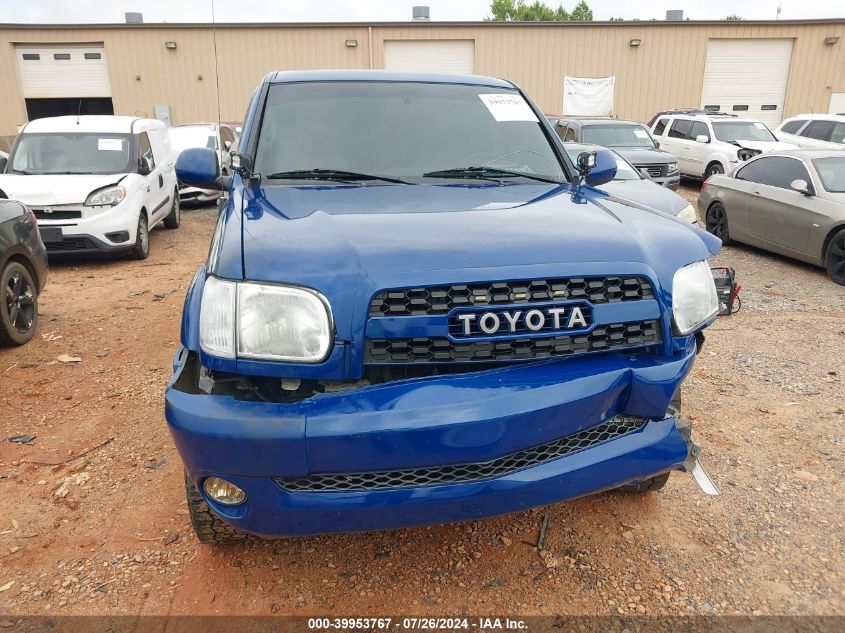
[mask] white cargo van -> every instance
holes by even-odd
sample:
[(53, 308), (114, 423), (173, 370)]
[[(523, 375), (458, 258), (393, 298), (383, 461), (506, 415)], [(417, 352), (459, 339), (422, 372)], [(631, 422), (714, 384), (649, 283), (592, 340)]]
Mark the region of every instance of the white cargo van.
[(63, 116), (35, 120), (25, 125), (14, 143), (5, 173), (0, 174), (0, 196), (20, 200), (35, 212), (42, 238), (49, 254), (88, 254), (98, 252), (127, 253), (141, 260), (149, 255), (149, 230), (161, 222), (167, 228), (178, 228), (180, 221), (178, 186), (166, 126), (159, 120), (122, 116)]

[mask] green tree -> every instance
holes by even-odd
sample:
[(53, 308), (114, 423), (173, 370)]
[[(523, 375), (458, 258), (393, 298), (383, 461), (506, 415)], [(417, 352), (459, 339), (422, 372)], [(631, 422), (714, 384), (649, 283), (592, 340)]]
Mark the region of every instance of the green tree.
[(492, 21), (592, 21), (593, 17), (592, 11), (585, 0), (581, 0), (570, 13), (561, 5), (554, 9), (539, 0), (535, 0), (532, 4), (526, 4), (524, 0), (492, 0), (491, 5)]
[(731, 15), (727, 15), (724, 19), (726, 21), (742, 21), (743, 19), (742, 17), (736, 14), (729, 14)]

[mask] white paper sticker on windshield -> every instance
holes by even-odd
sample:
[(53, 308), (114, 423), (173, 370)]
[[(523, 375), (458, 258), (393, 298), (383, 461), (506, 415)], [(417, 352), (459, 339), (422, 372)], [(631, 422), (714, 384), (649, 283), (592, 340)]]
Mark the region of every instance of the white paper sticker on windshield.
[(99, 151), (122, 151), (123, 147), (123, 143), (122, 139), (116, 138), (99, 138), (98, 141), (98, 147), (97, 145)]
[(648, 134), (645, 130), (639, 129), (634, 129), (633, 132), (636, 137), (646, 139), (648, 138)]
[(522, 96), (518, 94), (479, 94), (480, 98), (496, 121), (502, 122), (509, 121), (515, 121), (538, 122), (537, 118)]
[(755, 125), (755, 127), (762, 130), (766, 130), (767, 129), (765, 125), (763, 123), (757, 122), (753, 124)]

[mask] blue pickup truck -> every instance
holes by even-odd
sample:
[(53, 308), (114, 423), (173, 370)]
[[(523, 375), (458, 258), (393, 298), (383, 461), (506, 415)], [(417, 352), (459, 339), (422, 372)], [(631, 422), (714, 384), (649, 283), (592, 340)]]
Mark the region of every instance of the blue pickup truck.
[(573, 167), (537, 106), (513, 83), (488, 77), (360, 71), (271, 72), (252, 95), (231, 176), (221, 176), (213, 149), (186, 149), (177, 160), (178, 179), (188, 185), (225, 191), (207, 261), (198, 269), (187, 294), (173, 378), (166, 390), (166, 419), (185, 466), (188, 503), (195, 531), (202, 542), (371, 530), (479, 519), (615, 488), (646, 492), (662, 487), (672, 470), (690, 471), (703, 488), (715, 489), (700, 466), (689, 423), (680, 418), (680, 390), (718, 308), (715, 287), (706, 260), (721, 248), (718, 238), (669, 215), (594, 189), (613, 178), (617, 162), (605, 151), (582, 153)]

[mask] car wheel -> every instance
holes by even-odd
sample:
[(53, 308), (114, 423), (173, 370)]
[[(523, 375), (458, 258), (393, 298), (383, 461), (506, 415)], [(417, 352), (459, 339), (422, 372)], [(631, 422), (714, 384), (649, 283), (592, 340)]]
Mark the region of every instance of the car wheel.
[(149, 255), (149, 232), (147, 219), (144, 213), (142, 212), (139, 218), (137, 230), (136, 242), (131, 252), (131, 257), (134, 259), (146, 259)]
[(190, 478), (185, 472), (185, 484), (188, 509), (192, 525), (198, 539), (202, 543), (210, 544), (241, 543), (249, 538), (248, 534), (233, 527), (222, 520), (212, 511)]
[(37, 322), (38, 314), (37, 295), (36, 288), (31, 275), (27, 269), (20, 263), (14, 261), (7, 264), (0, 275), (0, 286), (3, 292), (2, 313), (0, 317), (0, 345), (22, 345), (33, 338)]
[(710, 178), (711, 176), (724, 174), (724, 169), (721, 164), (717, 163), (713, 163), (709, 165), (705, 173), (705, 179)]
[(181, 216), (181, 208), (179, 195), (178, 191), (174, 191), (174, 201), (169, 214), (164, 220), (164, 226), (168, 229), (175, 229), (180, 226)]
[(845, 228), (834, 235), (829, 242), (825, 258), (826, 269), (831, 279), (836, 283), (841, 285), (845, 285)]
[(728, 244), (730, 240), (728, 228), (728, 219), (726, 211), (721, 203), (716, 202), (709, 207), (706, 214), (706, 230), (715, 236), (720, 238), (724, 244)]

